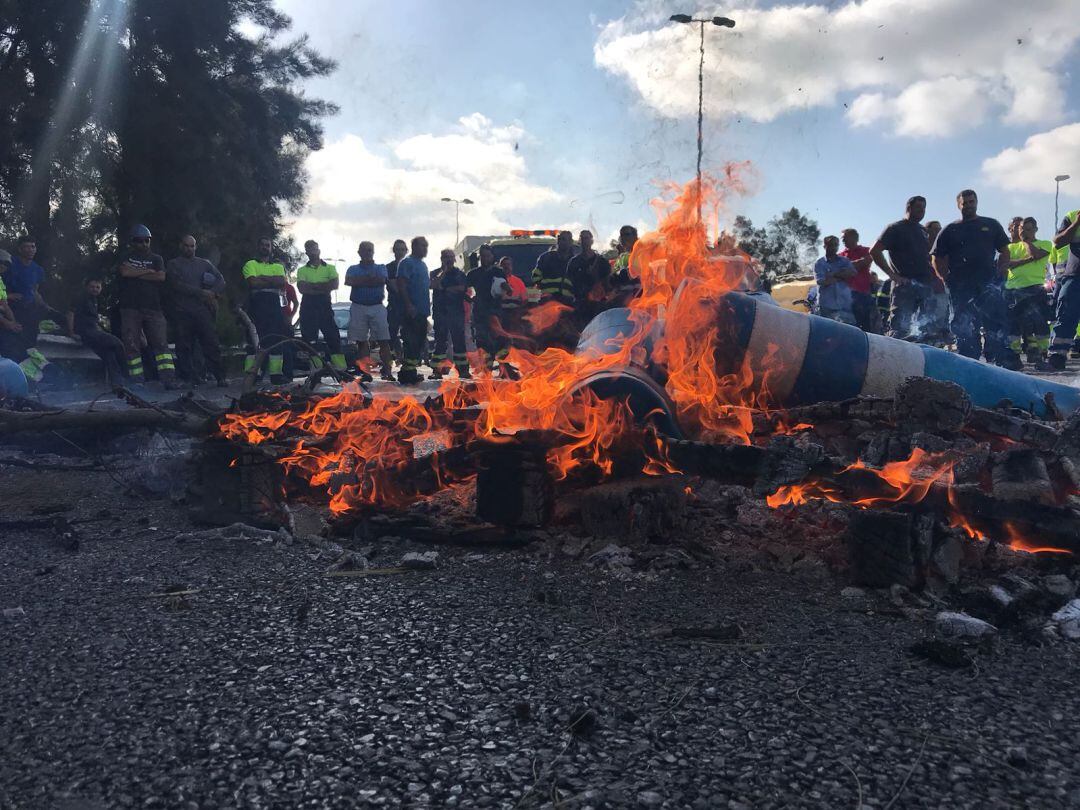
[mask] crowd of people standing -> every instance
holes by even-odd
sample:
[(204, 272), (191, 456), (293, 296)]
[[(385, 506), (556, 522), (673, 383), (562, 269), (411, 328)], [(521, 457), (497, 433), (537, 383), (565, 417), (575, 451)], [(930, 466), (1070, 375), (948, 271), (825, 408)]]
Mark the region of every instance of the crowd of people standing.
[[(874, 332), (940, 346), (954, 344), (959, 354), (1021, 371), (1025, 359), (1038, 370), (1062, 370), (1076, 339), (1080, 310), (1080, 240), (1077, 210), (1067, 213), (1052, 241), (1037, 238), (1038, 224), (1034, 217), (1013, 217), (1007, 231), (997, 220), (979, 214), (977, 192), (966, 188), (956, 196), (960, 218), (942, 227), (936, 220), (923, 225), (927, 205), (925, 197), (915, 195), (907, 201), (903, 218), (888, 225), (870, 248), (861, 245), (856, 230), (843, 231), (843, 251), (837, 236), (824, 237), (824, 255), (814, 267), (817, 292), (815, 307), (818, 314)], [(878, 285), (870, 269), (876, 265), (888, 280)]]
[[(372, 241), (359, 242), (357, 262), (340, 274), (313, 239), (303, 244), (307, 261), (296, 269), (295, 287), (269, 236), (258, 240), (253, 257), (240, 268), (246, 297), (238, 313), (250, 336), (244, 369), (278, 383), (294, 377), (297, 357), (306, 357), (309, 368), (323, 368), (412, 385), (421, 379), (421, 363), (430, 365), (429, 379), (470, 378), (475, 370), (516, 379), (519, 371), (508, 362), (511, 346), (537, 351), (552, 345), (572, 350), (584, 325), (605, 308), (624, 305), (640, 288), (629, 262), (638, 234), (630, 225), (621, 227), (614, 260), (595, 250), (593, 233), (562, 231), (523, 280), (508, 255), (499, 258), (491, 245), (483, 244), (458, 267), (454, 250), (442, 249), (435, 269), (427, 268), (428, 242), (423, 236), (393, 241), (390, 261), (380, 264)], [(960, 218), (942, 227), (937, 221), (923, 224), (927, 202), (921, 195), (909, 198), (902, 218), (888, 225), (868, 248), (853, 228), (823, 239), (824, 254), (815, 264), (815, 313), (874, 332), (946, 347), (954, 343), (959, 353), (1014, 369), (1023, 368), (1021, 353), (1038, 369), (1063, 369), (1080, 320), (1080, 212), (1069, 211), (1052, 240), (1040, 239), (1034, 217), (1014, 217), (1005, 229), (997, 220), (979, 215), (977, 193), (966, 189), (956, 196)], [(13, 256), (0, 249), (0, 356), (17, 362), (28, 380), (40, 380), (46, 360), (36, 346), (41, 321), (54, 319), (102, 358), (109, 384), (139, 384), (151, 372), (167, 389), (201, 382), (204, 373), (220, 386), (227, 383), (218, 332), (218, 311), (226, 297), (227, 281), (214, 264), (198, 255), (195, 236), (183, 236), (168, 263), (152, 249), (149, 228), (135, 226), (114, 267), (117, 306), (111, 319), (100, 308), (103, 278), (88, 278), (64, 314), (42, 298), (43, 268), (35, 262), (36, 244), (29, 235), (18, 240)], [(349, 289), (349, 318), (344, 342), (334, 315), (333, 295), (342, 284)], [(348, 363), (346, 347), (356, 344), (356, 362)], [(533, 314), (537, 306), (548, 308), (542, 318)], [(875, 267), (886, 276), (883, 283), (872, 273)], [(299, 341), (292, 323), (298, 310)]]

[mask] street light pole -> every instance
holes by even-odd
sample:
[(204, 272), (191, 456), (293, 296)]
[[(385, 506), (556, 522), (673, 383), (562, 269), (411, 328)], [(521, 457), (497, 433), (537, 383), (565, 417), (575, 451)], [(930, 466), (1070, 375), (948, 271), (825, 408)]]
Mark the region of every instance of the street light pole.
[(469, 205), (475, 204), (470, 198), (464, 198), (459, 200), (447, 197), (443, 197), (441, 201), (455, 204), (455, 250), (460, 240), (460, 205), (464, 204)]
[(1055, 176), (1055, 209), (1053, 226), (1055, 234), (1059, 224), (1059, 195), (1061, 182), (1066, 181), (1070, 179), (1070, 175), (1064, 174)]
[(700, 36), (699, 43), (699, 96), (697, 126), (697, 150), (696, 173), (697, 197), (697, 214), (698, 222), (702, 222), (702, 169), (703, 147), (703, 71), (705, 54), (704, 41), (705, 25), (710, 23), (719, 27), (734, 28), (735, 22), (729, 18), (716, 16), (710, 19), (697, 19), (685, 14), (675, 14), (670, 17), (670, 21), (686, 24), (698, 24)]

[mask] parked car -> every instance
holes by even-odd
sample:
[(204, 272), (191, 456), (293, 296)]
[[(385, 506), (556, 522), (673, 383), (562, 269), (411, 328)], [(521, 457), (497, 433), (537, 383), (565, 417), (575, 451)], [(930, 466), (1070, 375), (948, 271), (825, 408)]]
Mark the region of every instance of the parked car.
[[(347, 336), (350, 312), (350, 302), (332, 303), (333, 318), (338, 329), (347, 364), (351, 369), (357, 358), (356, 345), (350, 342)], [(305, 358), (298, 355), (296, 362), (296, 372), (304, 373), (311, 369)], [(326, 351), (325, 343), (320, 339), (313, 346), (323, 352)], [(300, 332), (297, 327), (296, 332)]]

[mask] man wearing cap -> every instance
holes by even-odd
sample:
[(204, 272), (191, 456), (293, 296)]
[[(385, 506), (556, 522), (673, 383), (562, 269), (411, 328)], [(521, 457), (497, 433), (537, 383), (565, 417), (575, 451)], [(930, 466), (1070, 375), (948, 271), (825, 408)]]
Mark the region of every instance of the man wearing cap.
[[(313, 346), (321, 333), (329, 353), (328, 361), (333, 369), (340, 371), (346, 371), (346, 358), (342, 350), (340, 332), (334, 319), (330, 293), (339, 288), (339, 276), (335, 266), (322, 260), (318, 242), (309, 239), (304, 246), (309, 261), (297, 270), (297, 285), (302, 296), (299, 313), (300, 332), (303, 342)], [(323, 359), (313, 355), (310, 359), (314, 369), (322, 367)]]
[(247, 310), (258, 334), (259, 346), (250, 348), (252, 352), (245, 360), (245, 373), (261, 373), (261, 368), (256, 367), (259, 351), (267, 351), (266, 367), (272, 383), (279, 384), (285, 381), (284, 370), (284, 346), (288, 336), (288, 330), (282, 304), (286, 280), (285, 268), (282, 264), (273, 260), (273, 243), (270, 237), (262, 237), (257, 241), (256, 257), (245, 263), (241, 271), (249, 291)]
[(180, 256), (170, 260), (166, 267), (166, 281), (172, 304), (172, 319), (176, 335), (176, 361), (180, 375), (194, 384), (201, 381), (193, 363), (195, 344), (200, 346), (207, 370), (213, 375), (219, 387), (226, 386), (226, 381), (221, 360), (221, 351), (215, 323), (218, 298), (225, 293), (226, 284), (222, 275), (209, 260), (195, 255), (197, 243), (193, 235), (186, 235), (179, 241)]
[(151, 251), (151, 232), (143, 225), (137, 225), (132, 229), (129, 248), (122, 256), (116, 269), (119, 285), (119, 303), (121, 322), (121, 337), (124, 343), (128, 366), (128, 376), (137, 384), (145, 379), (142, 355), (142, 339), (144, 335), (153, 356), (157, 373), (166, 389), (180, 387), (175, 378), (175, 364), (167, 339), (167, 325), (162, 306), (161, 294), (166, 277), (164, 262), (161, 256)]

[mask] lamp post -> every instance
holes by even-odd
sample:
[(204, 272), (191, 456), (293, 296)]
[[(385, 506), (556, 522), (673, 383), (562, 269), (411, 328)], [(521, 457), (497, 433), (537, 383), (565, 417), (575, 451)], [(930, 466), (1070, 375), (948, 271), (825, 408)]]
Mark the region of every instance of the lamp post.
[(443, 197), (441, 201), (455, 204), (455, 242), (454, 247), (456, 248), (460, 240), (460, 226), (459, 222), (460, 204), (470, 205), (474, 204), (471, 199), (465, 198), (459, 200), (447, 197)]
[(1060, 185), (1061, 183), (1070, 179), (1070, 175), (1066, 174), (1062, 174), (1055, 177), (1055, 206), (1053, 227), (1055, 232), (1059, 225), (1059, 199)]
[(704, 44), (705, 25), (710, 24), (720, 27), (733, 28), (736, 22), (730, 18), (717, 16), (710, 19), (700, 19), (684, 14), (675, 14), (670, 16), (670, 21), (685, 24), (698, 24), (700, 33), (699, 50), (699, 95), (697, 129), (697, 161), (696, 170), (698, 223), (702, 222), (701, 209), (702, 204), (701, 195), (702, 188), (701, 169), (703, 150), (703, 70), (705, 53)]

